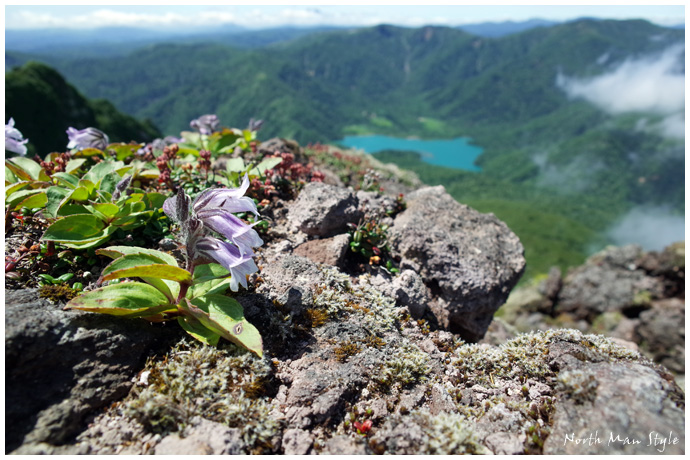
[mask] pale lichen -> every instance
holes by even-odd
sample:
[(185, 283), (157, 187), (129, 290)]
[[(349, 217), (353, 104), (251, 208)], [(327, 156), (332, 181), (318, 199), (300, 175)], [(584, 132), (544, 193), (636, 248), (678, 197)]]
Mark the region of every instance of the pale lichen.
[(230, 344), (219, 348), (206, 346), (182, 340), (163, 360), (150, 360), (146, 367), (149, 373), (145, 387), (135, 386), (131, 394), (123, 403), (124, 414), (136, 419), (152, 431), (166, 433), (183, 430), (193, 417), (198, 416), (240, 429), (244, 443), (249, 453), (272, 452), (271, 440), (279, 431), (280, 425), (270, 414), (272, 407), (267, 397), (256, 397), (263, 392), (256, 390), (270, 374), (270, 367), (267, 362)]

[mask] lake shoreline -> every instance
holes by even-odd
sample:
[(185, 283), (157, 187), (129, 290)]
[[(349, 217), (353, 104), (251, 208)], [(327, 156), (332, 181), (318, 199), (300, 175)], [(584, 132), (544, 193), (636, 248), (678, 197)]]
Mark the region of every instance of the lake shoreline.
[(448, 139), (424, 139), (414, 136), (403, 138), (381, 135), (371, 134), (369, 135), (348, 135), (333, 143), (349, 148), (361, 149), (370, 154), (374, 154), (383, 151), (398, 151), (417, 152), (422, 160), (428, 164), (467, 171), (478, 172), (482, 170), (474, 163), (483, 151), (481, 147), (471, 144), (471, 138), (463, 137)]

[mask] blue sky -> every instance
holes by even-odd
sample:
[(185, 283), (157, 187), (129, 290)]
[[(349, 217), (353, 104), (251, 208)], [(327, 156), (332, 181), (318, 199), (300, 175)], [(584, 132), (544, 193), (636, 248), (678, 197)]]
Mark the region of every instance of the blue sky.
[(501, 5), (483, 6), (456, 3), (430, 6), (390, 4), (378, 5), (363, 4), (335, 5), (311, 4), (235, 5), (226, 3), (221, 5), (208, 4), (195, 6), (179, 4), (139, 5), (81, 5), (67, 6), (48, 3), (41, 5), (5, 5), (5, 29), (51, 28), (55, 27), (88, 28), (111, 26), (134, 26), (150, 28), (187, 27), (214, 27), (229, 23), (237, 24), (247, 28), (263, 28), (289, 25), (298, 26), (332, 25), (341, 26), (364, 26), (386, 23), (407, 26), (418, 26), (430, 24), (451, 26), (488, 21), (519, 21), (536, 18), (562, 21), (586, 16), (615, 19), (646, 19), (661, 25), (675, 25), (684, 23), (684, 2), (663, 6), (655, 5), (621, 4), (614, 6), (588, 5), (573, 3), (569, 6), (549, 4), (527, 6), (513, 3)]

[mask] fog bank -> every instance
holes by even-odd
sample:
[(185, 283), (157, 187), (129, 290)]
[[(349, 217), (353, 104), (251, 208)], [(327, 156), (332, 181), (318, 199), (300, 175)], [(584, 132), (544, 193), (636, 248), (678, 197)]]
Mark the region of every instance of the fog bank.
[(615, 224), (607, 233), (616, 245), (639, 244), (646, 250), (660, 251), (669, 244), (685, 240), (685, 218), (681, 215), (673, 214), (668, 207), (656, 207), (646, 206), (632, 209)]

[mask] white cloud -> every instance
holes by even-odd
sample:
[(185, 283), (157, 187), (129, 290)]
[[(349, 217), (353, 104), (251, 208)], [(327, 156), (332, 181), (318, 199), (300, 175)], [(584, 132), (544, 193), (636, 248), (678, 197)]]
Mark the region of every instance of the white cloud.
[(657, 56), (625, 61), (610, 73), (586, 79), (573, 78), (562, 75), (558, 76), (557, 83), (571, 98), (584, 98), (608, 112), (615, 114), (638, 111), (666, 115), (683, 110), (685, 97), (684, 82), (684, 74), (677, 71), (680, 54), (684, 52), (684, 46), (673, 46)]
[(685, 105), (685, 81), (684, 71), (678, 67), (684, 52), (684, 44), (670, 47), (660, 54), (633, 60), (626, 60), (611, 72), (591, 78), (581, 79), (558, 75), (556, 84), (572, 98), (582, 98), (589, 101), (608, 113), (615, 114), (630, 112), (643, 112), (661, 115), (663, 119), (655, 125), (645, 123), (645, 128), (656, 129), (661, 135), (676, 139), (685, 139), (684, 109)]
[(683, 140), (681, 139), (685, 139), (685, 118), (683, 113), (678, 113), (667, 116), (663, 119), (659, 126), (662, 135), (669, 138)]
[(685, 240), (685, 216), (673, 214), (667, 207), (639, 207), (633, 209), (623, 217), (609, 230), (608, 235), (616, 245), (639, 244), (646, 250), (661, 251), (665, 247), (672, 243)]

